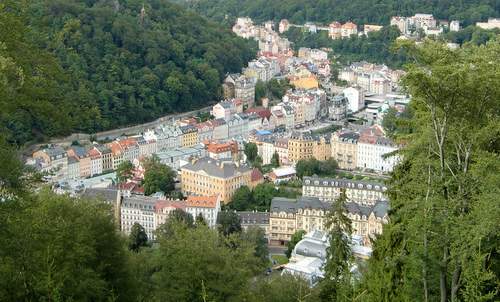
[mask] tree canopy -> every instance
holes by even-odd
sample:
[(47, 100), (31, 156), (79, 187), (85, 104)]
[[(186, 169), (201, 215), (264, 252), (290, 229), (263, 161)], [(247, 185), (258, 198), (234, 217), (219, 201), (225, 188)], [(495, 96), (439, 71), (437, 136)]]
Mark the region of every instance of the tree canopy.
[(119, 126), (148, 121), (167, 113), (185, 111), (205, 106), (208, 101), (217, 101), (221, 94), (220, 84), (226, 72), (238, 72), (255, 54), (255, 43), (234, 36), (230, 31), (185, 10), (181, 7), (165, 0), (140, 1), (136, 0), (117, 1), (77, 0), (62, 1), (54, 0), (38, 0), (26, 2), (8, 0), (0, 4), (0, 59), (3, 78), (0, 83), (1, 126), (10, 133), (9, 140), (20, 144), (37, 139), (67, 134), (71, 131), (85, 131), (90, 133)]

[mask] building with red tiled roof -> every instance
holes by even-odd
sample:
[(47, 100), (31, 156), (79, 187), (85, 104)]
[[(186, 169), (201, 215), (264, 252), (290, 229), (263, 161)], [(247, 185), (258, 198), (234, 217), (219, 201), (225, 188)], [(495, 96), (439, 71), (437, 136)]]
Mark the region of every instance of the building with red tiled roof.
[(187, 197), (186, 204), (186, 212), (190, 213), (196, 221), (196, 217), (201, 215), (206, 223), (210, 227), (215, 227), (217, 220), (217, 215), (220, 210), (221, 195), (207, 196), (196, 196), (192, 195)]
[(245, 113), (255, 113), (261, 117), (262, 118), (264, 118), (269, 119), (271, 115), (271, 111), (269, 109), (262, 107), (255, 107), (246, 110)]
[(252, 190), (254, 188), (259, 184), (260, 184), (264, 182), (264, 177), (260, 170), (256, 168), (255, 167), (252, 171), (251, 176), (251, 181), (249, 186)]

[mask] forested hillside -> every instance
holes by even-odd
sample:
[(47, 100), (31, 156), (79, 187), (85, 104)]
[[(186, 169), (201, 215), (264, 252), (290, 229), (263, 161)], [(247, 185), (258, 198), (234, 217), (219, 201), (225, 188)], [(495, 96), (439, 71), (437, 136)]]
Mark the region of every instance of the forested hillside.
[(278, 21), (284, 18), (288, 19), (293, 23), (301, 24), (307, 21), (328, 23), (334, 20), (341, 21), (353, 21), (360, 24), (369, 23), (388, 24), (391, 16), (398, 15), (408, 16), (417, 13), (433, 13), (437, 19), (456, 19), (461, 20), (465, 26), (488, 17), (498, 16), (500, 12), (500, 2), (493, 0), (465, 0), (461, 1), (447, 0), (434, 0), (430, 1), (420, 0), (321, 0), (314, 1), (302, 0), (284, 0), (278, 1), (256, 0), (175, 0), (186, 6), (219, 22), (231, 17), (248, 16), (259, 22), (270, 20)]
[(91, 132), (123, 125), (144, 122), (169, 112), (178, 112), (200, 107), (219, 98), (221, 81), (225, 73), (239, 71), (256, 53), (251, 43), (235, 36), (227, 30), (165, 0), (122, 0), (118, 1), (68, 0), (36, 0), (27, 2), (5, 1), (0, 4), (0, 57), (4, 63), (0, 66), (5, 71), (0, 85), (5, 85), (2, 90), (0, 124), (11, 134), (9, 140), (20, 143), (47, 136), (62, 135), (74, 130)]

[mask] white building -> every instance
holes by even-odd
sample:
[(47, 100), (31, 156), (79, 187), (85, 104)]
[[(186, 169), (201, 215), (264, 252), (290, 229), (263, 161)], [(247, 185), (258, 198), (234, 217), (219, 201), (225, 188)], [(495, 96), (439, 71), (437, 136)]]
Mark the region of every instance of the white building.
[(500, 18), (489, 18), (487, 22), (478, 22), (477, 21), (476, 26), (486, 30), (490, 30), (498, 28), (500, 28)]
[(360, 88), (349, 87), (343, 90), (344, 97), (345, 96), (348, 100), (348, 108), (352, 113), (357, 112), (365, 107), (365, 98), (364, 91)]
[(155, 206), (157, 199), (153, 197), (132, 195), (122, 197), (120, 208), (120, 224), (122, 232), (128, 235), (129, 234), (134, 223), (138, 223), (144, 228), (149, 240), (154, 239), (154, 231), (156, 228), (154, 218)]
[(216, 119), (224, 119), (225, 121), (229, 120), (232, 116), (232, 115), (236, 113), (236, 109), (234, 106), (233, 102), (229, 101), (222, 101), (213, 106), (211, 113), (215, 118)]
[(457, 20), (452, 20), (450, 23), (450, 31), (455, 32), (459, 31), (460, 29), (460, 22)]
[(370, 169), (379, 172), (390, 172), (399, 161), (399, 156), (395, 156), (385, 157), (389, 154), (399, 149), (397, 147), (390, 139), (385, 137), (381, 126), (375, 125), (362, 131), (357, 145), (357, 167), (363, 169)]
[(198, 215), (202, 215), (202, 216), (209, 227), (214, 228), (216, 225), (218, 212), (220, 212), (220, 195), (215, 196), (188, 196), (186, 202), (185, 200), (186, 206), (185, 211), (193, 216), (194, 220)]
[(359, 204), (372, 205), (376, 203), (377, 201), (386, 199), (385, 194), (387, 187), (384, 185), (379, 183), (366, 181), (360, 181), (345, 179), (310, 177), (304, 177), (303, 181), (302, 194), (305, 197), (316, 197), (323, 201), (332, 202), (339, 197), (342, 189), (345, 189), (348, 200)]

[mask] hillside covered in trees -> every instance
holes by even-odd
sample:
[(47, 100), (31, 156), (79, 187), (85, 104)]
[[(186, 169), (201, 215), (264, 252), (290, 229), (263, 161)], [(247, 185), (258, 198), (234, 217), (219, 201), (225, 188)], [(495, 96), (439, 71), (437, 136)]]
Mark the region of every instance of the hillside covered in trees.
[(165, 0), (109, 0), (105, 1), (89, 0), (38, 0), (25, 2), (11, 0), (0, 3), (0, 119), (1, 130), (9, 134), (9, 142), (22, 143), (50, 136), (63, 135), (73, 131), (91, 132), (151, 120), (166, 113), (184, 111), (201, 107), (219, 98), (221, 93), (220, 84), (225, 73), (239, 71), (255, 54), (255, 45), (235, 36), (229, 31), (199, 16)]
[(464, 0), (460, 1), (448, 0), (434, 0), (430, 1), (420, 0), (321, 0), (314, 1), (302, 0), (286, 0), (278, 1), (256, 0), (174, 0), (202, 14), (220, 22), (232, 18), (242, 16), (248, 16), (259, 22), (270, 20), (278, 21), (282, 19), (288, 19), (293, 23), (301, 24), (308, 21), (315, 22), (328, 23), (335, 20), (343, 22), (351, 20), (358, 24), (373, 23), (388, 25), (391, 16), (399, 15), (408, 16), (418, 13), (431, 13), (438, 19), (461, 20), (465, 26), (490, 17), (500, 16), (500, 5), (498, 1), (492, 0)]

